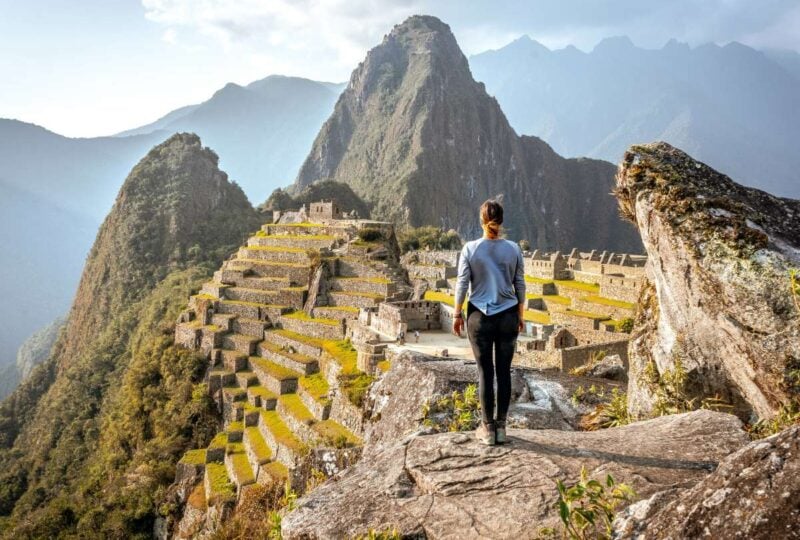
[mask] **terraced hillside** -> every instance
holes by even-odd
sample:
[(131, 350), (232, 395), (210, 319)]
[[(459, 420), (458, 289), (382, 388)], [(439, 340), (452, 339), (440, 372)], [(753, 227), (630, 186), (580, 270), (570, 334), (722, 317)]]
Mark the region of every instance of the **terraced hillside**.
[[(176, 328), (176, 341), (188, 347), (200, 349), (209, 356), (208, 389), (222, 412), (224, 428), (207, 448), (189, 452), (181, 463), (205, 468), (204, 492), (207, 504), (234, 500), (249, 484), (288, 480), (300, 489), (312, 468), (329, 474), (360, 456), (362, 426), (361, 403), (373, 376), (357, 368), (357, 352), (348, 338), (348, 320), (357, 319), (360, 307), (369, 307), (388, 299), (402, 298), (408, 289), (396, 256), (396, 242), (391, 224), (359, 220), (332, 220), (321, 223), (266, 224), (228, 260), (190, 301)], [(358, 238), (358, 232), (369, 228), (371, 234), (361, 236), (379, 239), (367, 242)]]

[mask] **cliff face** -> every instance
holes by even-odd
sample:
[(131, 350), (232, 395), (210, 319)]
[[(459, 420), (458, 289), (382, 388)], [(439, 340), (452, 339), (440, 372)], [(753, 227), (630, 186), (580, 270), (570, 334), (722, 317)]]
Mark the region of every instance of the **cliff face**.
[(789, 406), (800, 391), (800, 314), (791, 293), (790, 269), (800, 267), (800, 201), (778, 198), (758, 190), (746, 188), (663, 142), (631, 148), (626, 154), (617, 174), (617, 190), (623, 212), (638, 225), (648, 256), (647, 274), (650, 281), (636, 325), (630, 351), (629, 407), (635, 414), (647, 414), (657, 403), (658, 388), (678, 366), (687, 371), (686, 398), (696, 401), (716, 397), (734, 406), (734, 411), (742, 417), (772, 417), (781, 406)]
[(496, 101), (473, 79), (466, 60), (448, 26), (433, 17), (414, 16), (394, 28), (354, 72), (331, 117), (322, 128), (296, 180), (295, 191), (320, 180), (344, 182), (372, 206), (372, 216), (415, 225), (434, 225), (456, 229), (468, 238), (480, 232), (476, 210), (486, 198), (505, 195), (507, 228), (510, 238), (527, 239), (540, 248), (603, 248), (618, 251), (637, 251), (641, 245), (633, 229), (619, 218), (611, 192), (614, 167), (599, 160), (561, 158), (540, 138), (516, 136)]
[(140, 297), (182, 262), (214, 259), (224, 252), (231, 251), (248, 232), (258, 226), (259, 218), (239, 186), (228, 181), (227, 175), (218, 169), (218, 158), (213, 151), (202, 147), (199, 137), (193, 134), (177, 134), (151, 150), (133, 169), (123, 185), (111, 211), (103, 223), (88, 257), (68, 320), (65, 339), (59, 352), (60, 368), (65, 367), (83, 352), (91, 337), (96, 335), (105, 325), (115, 309), (125, 306)]

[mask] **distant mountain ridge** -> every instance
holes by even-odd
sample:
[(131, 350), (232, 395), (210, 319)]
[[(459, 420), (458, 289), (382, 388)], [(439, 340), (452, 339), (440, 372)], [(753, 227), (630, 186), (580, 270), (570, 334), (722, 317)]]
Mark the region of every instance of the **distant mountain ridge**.
[(736, 42), (721, 47), (710, 43), (693, 48), (671, 39), (662, 49), (648, 50), (637, 47), (626, 37), (607, 38), (586, 54), (573, 46), (553, 51), (525, 35), (502, 48), (471, 56), (470, 65), (476, 79), (484, 82), (489, 93), (495, 96), (517, 132), (542, 137), (559, 153), (569, 156), (583, 155), (617, 162), (630, 144), (663, 139), (745, 183), (781, 196), (800, 197), (800, 152), (796, 151), (800, 133), (800, 54), (776, 51), (761, 52)]
[(611, 191), (615, 169), (612, 164), (592, 159), (563, 159), (539, 138), (515, 135), (499, 106), (472, 77), (467, 61), (448, 26), (432, 16), (415, 16), (396, 26), (356, 69), (330, 117), (321, 130), (291, 189), (296, 193), (314, 183), (330, 180), (347, 184), (371, 206), (372, 218), (393, 220), (414, 226), (431, 225), (454, 228), (467, 237), (479, 236), (477, 209), (485, 199), (501, 195), (505, 197), (507, 231), (511, 239), (527, 239), (535, 246), (547, 249), (607, 249), (617, 251), (637, 251), (642, 246), (632, 227), (620, 219)]

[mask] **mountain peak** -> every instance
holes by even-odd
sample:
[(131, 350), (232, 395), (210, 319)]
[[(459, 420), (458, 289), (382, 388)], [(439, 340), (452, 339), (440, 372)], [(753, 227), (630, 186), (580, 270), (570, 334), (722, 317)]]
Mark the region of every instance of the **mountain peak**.
[(602, 39), (595, 47), (592, 52), (616, 52), (622, 50), (633, 49), (637, 48), (628, 36), (613, 36)]

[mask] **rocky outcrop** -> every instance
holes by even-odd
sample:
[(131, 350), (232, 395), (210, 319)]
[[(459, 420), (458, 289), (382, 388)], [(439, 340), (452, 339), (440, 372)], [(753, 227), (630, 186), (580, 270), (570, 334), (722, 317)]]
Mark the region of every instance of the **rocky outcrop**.
[(648, 255), (647, 274), (650, 284), (646, 289), (630, 349), (629, 405), (633, 414), (646, 415), (657, 405), (658, 388), (667, 373), (674, 373), (678, 364), (687, 371), (684, 398), (698, 405), (701, 400), (714, 397), (732, 405), (741, 418), (768, 417), (797, 398), (800, 388), (797, 371), (800, 366), (800, 315), (790, 292), (790, 268), (800, 267), (800, 201), (779, 198), (740, 185), (668, 144), (657, 143), (632, 147), (621, 163), (617, 177), (617, 192), (623, 212), (638, 225)]
[[(372, 387), (370, 394), (370, 421), (367, 425), (365, 439), (368, 452), (381, 445), (420, 433), (431, 433), (423, 425), (423, 405), (449, 395), (454, 391), (463, 392), (468, 385), (477, 383), (477, 368), (475, 363), (458, 359), (434, 357), (411, 351), (406, 351), (393, 359), (390, 371)], [(549, 375), (534, 370), (515, 367), (512, 371), (512, 400), (508, 420), (509, 426), (537, 429), (552, 429), (571, 430), (578, 422), (579, 413), (568, 400), (572, 389), (566, 389)]]
[(657, 493), (650, 498), (632, 505), (615, 521), (615, 530), (619, 538), (678, 539), (690, 538), (762, 540), (799, 538), (800, 508), (797, 503), (800, 493), (800, 427), (794, 427), (766, 439), (751, 443), (723, 460), (715, 471), (689, 490), (673, 490)]
[(476, 209), (485, 199), (505, 194), (506, 224), (511, 239), (526, 239), (539, 248), (606, 249), (627, 252), (636, 252), (642, 248), (633, 228), (619, 218), (612, 195), (613, 167), (605, 161), (586, 159), (563, 159), (539, 138), (516, 135), (498, 105), (472, 77), (467, 62), (448, 26), (432, 16), (415, 16), (396, 26), (355, 70), (331, 117), (322, 127), (292, 189), (296, 191), (319, 181), (332, 180), (346, 183), (372, 207), (372, 216), (414, 226), (433, 225), (455, 229), (468, 238), (480, 233)]
[(349, 538), (372, 529), (380, 531), (395, 529), (402, 535), (437, 538), (509, 538), (536, 537), (538, 527), (558, 524), (556, 480), (577, 481), (582, 466), (595, 478), (602, 479), (609, 475), (632, 486), (641, 498), (670, 488), (688, 487), (707, 477), (721, 459), (747, 443), (740, 421), (731, 415), (703, 410), (641, 422), (622, 427), (592, 432), (545, 430), (509, 430), (511, 444), (489, 448), (478, 444), (470, 432), (415, 436), (403, 441), (388, 442), (334, 481), (328, 482), (297, 502), (298, 508), (282, 519), (284, 538)]

